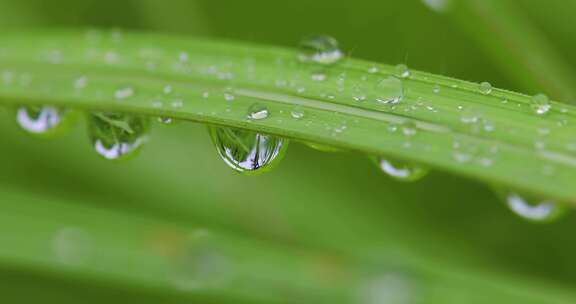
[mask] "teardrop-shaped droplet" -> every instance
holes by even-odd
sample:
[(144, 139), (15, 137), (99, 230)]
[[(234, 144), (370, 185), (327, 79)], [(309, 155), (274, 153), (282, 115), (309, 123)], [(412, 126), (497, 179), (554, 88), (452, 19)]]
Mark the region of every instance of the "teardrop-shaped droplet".
[(508, 192), (505, 196), (505, 201), (508, 207), (516, 214), (525, 219), (536, 222), (549, 222), (554, 220), (561, 216), (564, 212), (564, 208), (551, 200), (534, 198), (526, 195), (522, 195), (516, 192)]
[(43, 105), (45, 106), (22, 106), (17, 109), (16, 119), (19, 126), (24, 130), (32, 134), (46, 136), (52, 135), (63, 129), (69, 119), (70, 112), (66, 110), (62, 110), (53, 106)]
[(269, 170), (276, 165), (286, 151), (288, 144), (287, 140), (271, 135), (240, 129), (221, 127), (209, 127), (209, 131), (212, 139), (221, 158), (233, 169), (244, 174), (250, 174), (261, 173)]
[(89, 120), (89, 131), (92, 143), (97, 153), (107, 159), (115, 160), (128, 158), (138, 152), (148, 139), (149, 121), (148, 117), (130, 115), (119, 113), (91, 113)]
[(541, 115), (545, 114), (546, 113), (551, 109), (551, 105), (549, 99), (546, 95), (542, 94), (536, 94), (538, 95), (534, 95), (531, 99), (531, 104), (536, 114)]
[(329, 65), (334, 63), (341, 59), (343, 55), (339, 48), (337, 40), (329, 36), (323, 35), (315, 35), (304, 38), (300, 43), (300, 50), (298, 56), (299, 60), (303, 62), (313, 62), (326, 65)]
[(420, 166), (411, 163), (394, 160), (382, 157), (377, 157), (376, 160), (377, 164), (381, 170), (390, 176), (400, 181), (410, 182), (419, 180), (427, 174), (428, 170)]

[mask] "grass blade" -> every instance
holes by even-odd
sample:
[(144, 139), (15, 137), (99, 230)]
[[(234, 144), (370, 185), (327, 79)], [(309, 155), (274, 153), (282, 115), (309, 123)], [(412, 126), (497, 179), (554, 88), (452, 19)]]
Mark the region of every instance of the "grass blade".
[[(395, 78), (396, 71), (393, 67), (352, 59), (327, 67), (299, 63), (295, 50), (227, 42), (210, 41), (163, 35), (126, 33), (47, 31), (5, 34), (0, 37), (0, 62), (3, 82), (0, 86), (0, 99), (7, 104), (52, 104), (89, 110), (124, 111), (147, 115), (164, 116), (254, 130), (306, 141), (311, 141), (370, 154), (379, 154), (422, 163), (428, 166), (569, 203), (576, 203), (576, 190), (571, 186), (576, 175), (576, 156), (574, 150), (573, 135), (576, 129), (570, 124), (575, 108), (553, 101), (551, 110), (544, 115), (535, 115), (529, 96), (495, 89), (488, 94), (480, 90), (477, 84), (414, 71), (408, 79)], [(403, 98), (398, 105), (382, 104), (377, 98), (383, 94), (390, 98), (391, 87), (378, 87), (383, 81), (388, 84), (400, 83)], [(272, 114), (266, 120), (247, 120), (247, 111), (255, 103), (266, 106)], [(115, 98), (115, 91), (127, 86), (134, 88), (135, 94), (126, 98)], [(75, 80), (84, 76), (89, 82), (85, 88), (74, 87)], [(303, 119), (293, 119), (290, 114), (296, 108), (306, 113)], [(369, 96), (364, 102), (355, 101), (355, 93)], [(163, 94), (167, 84), (176, 95)], [(321, 80), (313, 75), (323, 75)]]

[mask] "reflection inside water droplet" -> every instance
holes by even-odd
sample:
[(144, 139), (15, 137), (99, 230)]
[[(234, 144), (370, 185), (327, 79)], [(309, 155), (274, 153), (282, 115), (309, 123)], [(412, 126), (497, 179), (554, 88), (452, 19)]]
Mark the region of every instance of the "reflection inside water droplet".
[(91, 113), (89, 119), (89, 131), (92, 143), (97, 153), (107, 159), (115, 160), (116, 159), (123, 159), (133, 155), (139, 151), (148, 138), (149, 124), (149, 120), (147, 117), (137, 116), (119, 113)]
[(282, 157), (288, 145), (288, 140), (283, 139), (278, 137), (246, 130), (222, 127), (214, 127), (210, 126), (209, 131), (213, 142), (220, 156), (232, 169), (245, 174), (261, 173), (271, 169)]

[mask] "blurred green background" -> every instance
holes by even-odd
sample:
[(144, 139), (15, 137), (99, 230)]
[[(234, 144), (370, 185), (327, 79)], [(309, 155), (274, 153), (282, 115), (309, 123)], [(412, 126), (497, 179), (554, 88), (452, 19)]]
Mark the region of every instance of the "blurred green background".
[[(154, 126), (151, 141), (137, 158), (118, 163), (101, 160), (90, 148), (83, 121), (63, 136), (50, 140), (35, 139), (16, 128), (12, 109), (0, 109), (0, 295), (9, 303), (103, 303), (263, 302), (316, 303), (575, 303), (576, 262), (575, 218), (572, 214), (555, 223), (543, 225), (529, 223), (509, 212), (487, 185), (436, 171), (421, 181), (408, 184), (396, 182), (378, 171), (364, 155), (350, 152), (322, 153), (295, 142), (277, 169), (260, 176), (244, 177), (232, 171), (220, 160), (203, 125), (184, 123), (171, 127)], [(489, 81), (495, 86), (530, 94), (541, 92), (569, 103), (575, 89), (569, 85), (576, 70), (575, 2), (563, 0), (538, 0), (358, 1), (214, 1), (157, 0), (107, 1), (16, 1), (0, 0), (0, 24), (3, 29), (65, 27), (98, 27), (171, 33), (294, 47), (302, 37), (312, 33), (325, 33), (337, 38), (350, 56), (391, 64), (405, 63), (411, 68), (474, 81)], [(448, 4), (439, 12), (424, 3)]]

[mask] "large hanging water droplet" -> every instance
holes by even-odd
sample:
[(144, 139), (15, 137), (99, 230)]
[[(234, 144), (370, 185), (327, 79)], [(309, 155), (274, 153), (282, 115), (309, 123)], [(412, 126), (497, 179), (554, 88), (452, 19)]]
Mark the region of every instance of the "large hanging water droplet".
[(313, 62), (326, 65), (333, 64), (342, 58), (343, 54), (339, 48), (337, 40), (329, 36), (321, 35), (308, 36), (300, 42), (300, 48), (298, 56), (299, 60), (303, 62)]
[(46, 106), (22, 106), (17, 109), (16, 119), (19, 126), (24, 130), (32, 134), (46, 136), (53, 135), (62, 129), (66, 124), (65, 122), (69, 120), (69, 111), (61, 110), (57, 107), (44, 105)]
[(119, 113), (91, 113), (89, 120), (89, 131), (92, 143), (97, 153), (103, 157), (110, 160), (124, 159), (134, 155), (139, 151), (148, 138), (149, 124), (149, 119), (146, 117), (130, 115)]
[(261, 173), (269, 170), (277, 164), (282, 157), (288, 146), (288, 140), (283, 139), (272, 135), (264, 134), (246, 130), (222, 127), (209, 127), (209, 131), (212, 139), (220, 156), (232, 169), (245, 174), (250, 174)]
[(564, 209), (555, 202), (550, 200), (534, 198), (514, 192), (508, 192), (505, 197), (505, 201), (508, 207), (516, 214), (528, 220), (538, 222), (549, 222), (555, 220), (564, 213)]
[(400, 181), (410, 182), (419, 180), (427, 174), (428, 170), (422, 167), (408, 162), (404, 162), (395, 160), (391, 160), (387, 158), (383, 157), (376, 157), (375, 159), (378, 166), (381, 170), (390, 176)]
[(538, 115), (542, 115), (546, 113), (550, 110), (551, 106), (549, 99), (546, 95), (542, 94), (537, 94), (531, 98), (531, 103), (532, 107), (534, 110)]

